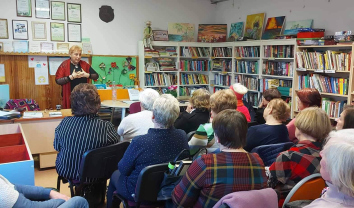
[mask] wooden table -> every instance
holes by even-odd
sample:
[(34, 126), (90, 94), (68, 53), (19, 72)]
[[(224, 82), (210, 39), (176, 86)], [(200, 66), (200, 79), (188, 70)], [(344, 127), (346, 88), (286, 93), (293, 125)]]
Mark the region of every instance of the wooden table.
[[(111, 118), (111, 122), (113, 122), (114, 113), (114, 109), (116, 108), (120, 108), (122, 111), (121, 119), (123, 119), (125, 117), (126, 113), (126, 109), (130, 107), (130, 104), (122, 102), (125, 101), (130, 101), (125, 99), (123, 100), (119, 100), (115, 101), (111, 100), (105, 100), (101, 102), (101, 105), (104, 106), (114, 108), (112, 109)], [(135, 101), (138, 102), (140, 101)]]

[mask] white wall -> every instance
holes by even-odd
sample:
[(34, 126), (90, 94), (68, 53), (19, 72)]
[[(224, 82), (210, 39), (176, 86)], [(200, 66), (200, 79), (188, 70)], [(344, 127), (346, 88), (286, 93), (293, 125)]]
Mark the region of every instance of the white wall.
[[(167, 30), (169, 22), (194, 23), (197, 33), (198, 24), (209, 23), (214, 23), (214, 17), (215, 5), (210, 4), (209, 0), (61, 0), (70, 3), (82, 3), (82, 37), (87, 37), (91, 39), (94, 54), (109, 55), (138, 55), (138, 41), (142, 39), (146, 20), (152, 21), (152, 29), (158, 29)], [(8, 19), (10, 40), (12, 40), (12, 20), (28, 20), (29, 28), (29, 40), (32, 41), (31, 26), (31, 21), (47, 21), (47, 38), (50, 42), (49, 24), (50, 20), (36, 19), (34, 11), (35, 0), (32, 0), (32, 18), (16, 17), (16, 0), (0, 0), (0, 18)], [(109, 23), (105, 23), (99, 19), (99, 8), (103, 5), (109, 5), (114, 9), (115, 17), (113, 21)]]
[(231, 23), (242, 21), (245, 22), (248, 14), (266, 13), (266, 18), (278, 16), (286, 16), (286, 21), (312, 19), (314, 20), (313, 28), (326, 28), (326, 34), (330, 35), (337, 31), (348, 30), (354, 31), (354, 15), (353, 17), (354, 0), (231, 0), (217, 4), (215, 14), (215, 22), (227, 23), (229, 28)]

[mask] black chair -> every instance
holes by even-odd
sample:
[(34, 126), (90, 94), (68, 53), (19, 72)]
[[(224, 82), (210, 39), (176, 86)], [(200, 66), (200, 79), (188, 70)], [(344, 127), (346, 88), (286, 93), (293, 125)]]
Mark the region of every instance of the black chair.
[(287, 142), (285, 143), (273, 144), (267, 145), (263, 145), (256, 147), (251, 150), (251, 153), (257, 153), (263, 161), (265, 166), (269, 166), (275, 161), (278, 154), (289, 149), (295, 144), (291, 142)]
[[(57, 188), (60, 192), (60, 182), (66, 183), (69, 182), (69, 186), (71, 194), (71, 197), (76, 196), (84, 196), (90, 203), (90, 199), (86, 198), (92, 186), (99, 187), (101, 198), (101, 203), (103, 203), (105, 198), (106, 187), (107, 179), (109, 179), (114, 171), (117, 169), (117, 165), (122, 158), (124, 154), (130, 143), (128, 142), (122, 142), (116, 144), (91, 150), (86, 151), (83, 156), (80, 166), (80, 177), (79, 181), (70, 180), (65, 178), (61, 176), (58, 176), (57, 181)], [(87, 179), (91, 179), (91, 180), (95, 182), (86, 182)], [(73, 191), (75, 186), (75, 192)]]
[(187, 134), (188, 142), (189, 142), (195, 133), (197, 131), (192, 131)]
[(129, 204), (135, 203), (135, 207), (139, 208), (143, 204), (156, 204), (162, 207), (165, 202), (166, 201), (158, 200), (157, 196), (160, 190), (160, 187), (164, 177), (164, 172), (168, 171), (168, 163), (161, 163), (163, 164), (158, 164), (145, 167), (140, 173), (138, 179), (135, 191), (134, 202), (129, 202), (121, 196), (117, 194), (114, 195), (114, 197), (118, 197), (122, 201), (125, 208), (129, 208)]

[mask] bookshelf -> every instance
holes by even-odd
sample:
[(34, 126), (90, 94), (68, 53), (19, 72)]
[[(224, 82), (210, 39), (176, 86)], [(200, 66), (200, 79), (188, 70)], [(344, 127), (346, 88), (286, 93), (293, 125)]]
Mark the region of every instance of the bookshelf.
[[(321, 94), (322, 98), (322, 107), (332, 120), (338, 117), (342, 111), (344, 106), (351, 103), (353, 99), (353, 59), (352, 57), (353, 45), (334, 45), (328, 46), (298, 46), (296, 49), (296, 69), (294, 73), (295, 90), (299, 90), (308, 87), (316, 88)], [(293, 100), (294, 110), (294, 114), (298, 113), (297, 102), (297, 98)]]

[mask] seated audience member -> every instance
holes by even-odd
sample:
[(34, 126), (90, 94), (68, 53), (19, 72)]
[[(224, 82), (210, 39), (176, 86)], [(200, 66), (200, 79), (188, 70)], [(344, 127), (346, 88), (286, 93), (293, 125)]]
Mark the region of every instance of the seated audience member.
[(207, 90), (202, 88), (197, 90), (193, 92), (192, 96), (189, 101), (189, 104), (186, 110), (187, 111), (182, 112), (174, 124), (175, 128), (184, 130), (187, 134), (192, 131), (196, 131), (199, 126), (199, 125), (207, 123), (209, 121), (210, 115), (209, 108), (210, 110), (210, 94)]
[(124, 198), (130, 201), (134, 201), (132, 195), (135, 191), (137, 180), (141, 170), (148, 166), (168, 162), (172, 160), (184, 149), (189, 149), (186, 134), (183, 130), (175, 129), (173, 125), (179, 114), (179, 102), (172, 95), (164, 94), (157, 98), (154, 103), (152, 111), (153, 111), (152, 117), (154, 124), (154, 128), (150, 128), (147, 134), (134, 137), (132, 141), (118, 165), (118, 169), (112, 174), (109, 185), (107, 195), (107, 208), (111, 207), (113, 192), (115, 191)]
[(351, 106), (346, 106), (343, 111), (340, 115), (340, 117), (336, 119), (337, 123), (336, 128), (338, 130), (345, 129), (354, 128), (354, 106), (350, 105)]
[(279, 205), (281, 205), (289, 192), (299, 181), (308, 176), (315, 173), (318, 173), (320, 169), (320, 162), (321, 158), (320, 153), (322, 146), (322, 142), (327, 136), (331, 130), (331, 124), (328, 115), (321, 109), (317, 107), (310, 107), (300, 111), (298, 115), (297, 114), (295, 125), (296, 129), (295, 131), (296, 137), (299, 141), (297, 145), (282, 153), (277, 157), (275, 162), (270, 167), (270, 178), (268, 182), (269, 186), (276, 189), (280, 192), (280, 198)]
[(237, 108), (236, 110), (244, 114), (247, 120), (247, 122), (251, 122), (251, 117), (248, 109), (244, 104), (242, 100), (245, 93), (246, 94), (248, 91), (248, 89), (243, 85), (239, 83), (236, 83), (232, 85), (231, 84), (230, 89), (234, 91), (236, 98), (237, 96)]
[(262, 145), (275, 144), (289, 142), (289, 139), (287, 127), (281, 123), (288, 119), (290, 115), (290, 108), (288, 104), (281, 99), (272, 99), (268, 104), (264, 112), (264, 117), (267, 123), (263, 124), (249, 127), (247, 135), (247, 143), (244, 149), (250, 152), (254, 148)]
[[(304, 89), (297, 91), (296, 92), (296, 93), (298, 97), (298, 107), (299, 111), (300, 111), (308, 107), (317, 107), (321, 108), (322, 106), (321, 102), (322, 100), (321, 96), (317, 89), (311, 88), (304, 88)], [(295, 135), (295, 128), (296, 128), (294, 124), (295, 124), (296, 119), (294, 117), (287, 125), (287, 126), (289, 134), (289, 139), (295, 143), (297, 142), (297, 139)]]
[(317, 199), (305, 208), (345, 208), (354, 207), (354, 137), (354, 129), (347, 129), (329, 133), (328, 141), (320, 153), (322, 157), (320, 171), (322, 178), (326, 181), (328, 188), (321, 198)]
[[(215, 153), (219, 151), (219, 145), (215, 141), (214, 136), (214, 132), (211, 123), (207, 123), (203, 125), (200, 125), (196, 132), (188, 143), (189, 145), (191, 154), (195, 154), (200, 148), (207, 148), (208, 153)], [(235, 95), (231, 89), (227, 89), (225, 90), (220, 90), (216, 92), (210, 97), (211, 115), (210, 121), (212, 122), (213, 117), (214, 117), (220, 112), (226, 109), (237, 109), (237, 99)]]
[(36, 186), (22, 185), (14, 185), (9, 182), (6, 178), (0, 175), (0, 207), (5, 208), (58, 208), (56, 207), (65, 208), (88, 208), (89, 206), (88, 202), (83, 198), (78, 196), (71, 198), (67, 196), (50, 189)]
[(154, 101), (159, 97), (159, 93), (155, 90), (151, 89), (145, 89), (144, 91), (140, 92), (139, 97), (141, 108), (142, 111), (134, 114), (131, 114), (124, 118), (121, 122), (119, 126), (117, 131), (119, 135), (124, 137), (124, 140), (129, 141), (136, 136), (141, 135), (143, 135), (147, 133), (149, 128), (153, 128), (154, 126), (153, 122), (152, 121), (152, 109)]
[(264, 91), (263, 93), (262, 100), (260, 103), (256, 112), (255, 120), (258, 124), (262, 124), (266, 123), (266, 122), (263, 116), (264, 110), (267, 106), (270, 101), (277, 98), (281, 98), (281, 93), (275, 88), (271, 88), (269, 89)]
[(71, 93), (71, 102), (72, 114), (75, 116), (69, 117), (65, 117), (57, 127), (55, 130), (54, 149), (59, 152), (56, 161), (56, 168), (58, 175), (62, 176), (68, 179), (75, 180), (79, 180), (79, 173), (81, 160), (84, 153), (89, 150), (114, 144), (119, 142), (119, 137), (112, 123), (100, 119), (97, 114), (101, 104), (100, 98), (96, 88), (93, 84), (82, 83), (77, 85)]
[(224, 196), (232, 192), (254, 190), (262, 189), (267, 187), (267, 180), (264, 165), (262, 159), (255, 153), (248, 153), (243, 148), (246, 142), (247, 126), (247, 120), (243, 114), (235, 110), (224, 110), (217, 114), (212, 121), (212, 125), (215, 132), (215, 137), (220, 146), (221, 152), (216, 154), (206, 154), (197, 159), (193, 162), (180, 182), (175, 188), (172, 193), (172, 199), (174, 203), (180, 207), (212, 207)]

